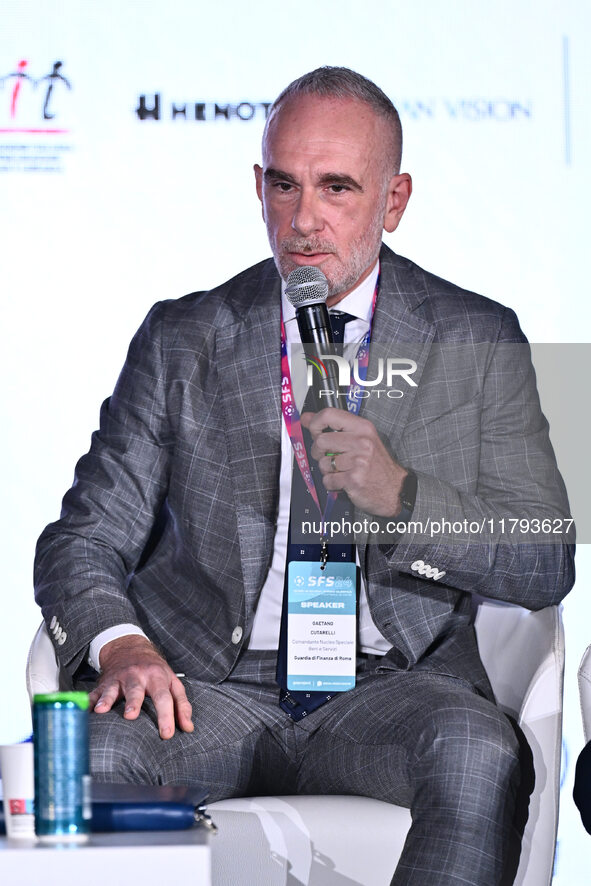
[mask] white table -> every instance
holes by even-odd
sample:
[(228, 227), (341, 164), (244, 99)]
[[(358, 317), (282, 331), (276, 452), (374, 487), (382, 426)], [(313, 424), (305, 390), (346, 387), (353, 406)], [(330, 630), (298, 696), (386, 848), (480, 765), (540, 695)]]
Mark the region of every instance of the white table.
[(93, 834), (87, 843), (55, 846), (32, 841), (16, 840), (0, 837), (0, 882), (6, 886), (107, 886), (163, 886), (168, 883), (192, 886), (211, 886), (211, 870), (208, 834), (205, 828), (197, 827), (184, 831)]

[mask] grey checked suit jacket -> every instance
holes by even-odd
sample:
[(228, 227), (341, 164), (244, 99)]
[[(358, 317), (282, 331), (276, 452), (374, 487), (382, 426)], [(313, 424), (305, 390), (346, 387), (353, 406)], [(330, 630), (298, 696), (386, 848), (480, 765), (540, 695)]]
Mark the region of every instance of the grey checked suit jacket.
[[(257, 600), (271, 562), (278, 503), (280, 455), (280, 281), (273, 262), (268, 259), (212, 291), (156, 304), (135, 336), (113, 396), (102, 407), (100, 429), (93, 436), (91, 451), (78, 462), (74, 487), (65, 496), (61, 519), (47, 528), (39, 540), (35, 570), (37, 599), (47, 621), (60, 624), (55, 650), (70, 673), (78, 668), (93, 637), (118, 623), (138, 623), (165, 654), (174, 671), (216, 682), (226, 678), (248, 636)], [(371, 397), (363, 402), (362, 414), (373, 421), (399, 462), (416, 470), (419, 485), (413, 519), (494, 520), (504, 517), (567, 517), (569, 508), (539, 407), (527, 346), (512, 310), (441, 280), (382, 247), (381, 282), (371, 339), (417, 361), (417, 385), (397, 400)], [(558, 603), (574, 582), (573, 551), (560, 535), (554, 544), (504, 542), (490, 535), (462, 540), (446, 531), (434, 535), (361, 545), (360, 554), (373, 620), (393, 646), (384, 666), (427, 669), (467, 680), (488, 696), (490, 690), (478, 656), (471, 621), (472, 592), (534, 608)], [(446, 574), (431, 580), (410, 567), (419, 559)]]

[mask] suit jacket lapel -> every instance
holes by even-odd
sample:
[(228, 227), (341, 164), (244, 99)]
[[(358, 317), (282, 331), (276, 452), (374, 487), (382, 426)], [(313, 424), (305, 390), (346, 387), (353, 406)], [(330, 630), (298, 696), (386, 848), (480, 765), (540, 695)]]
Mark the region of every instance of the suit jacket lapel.
[[(406, 262), (390, 251), (387, 247), (383, 247), (381, 254), (381, 271), (380, 288), (373, 322), (368, 379), (376, 379), (379, 371), (378, 362), (380, 358), (384, 361), (384, 378), (382, 383), (366, 389), (371, 393), (363, 401), (361, 414), (373, 422), (394, 451), (405, 425), (421, 379), (435, 333), (435, 327), (416, 312), (427, 296), (427, 292), (422, 283), (410, 270)], [(386, 361), (389, 357), (415, 361), (417, 369), (409, 376), (417, 386), (412, 386), (402, 377), (395, 379), (390, 393), (397, 396), (388, 396), (387, 380), (385, 375)], [(380, 389), (384, 392), (378, 395)]]
[[(417, 386), (411, 386), (402, 378), (391, 388), (402, 392), (402, 397), (388, 397), (386, 381), (369, 390), (373, 392), (363, 401), (361, 415), (373, 422), (392, 456), (396, 458), (396, 448), (406, 424), (428, 357), (435, 332), (435, 327), (416, 313), (428, 294), (421, 280), (417, 278), (405, 261), (383, 245), (380, 256), (381, 268), (380, 286), (373, 323), (368, 379), (377, 378), (378, 367), (377, 362), (380, 357), (385, 360), (389, 357), (415, 361), (416, 369), (410, 376)], [(366, 546), (360, 538), (358, 544), (360, 564), (366, 563)], [(376, 392), (381, 387), (385, 392), (378, 397)]]
[(235, 494), (239, 541), (245, 592), (252, 607), (271, 562), (278, 504), (281, 430), (280, 391), (281, 383), (280, 360), (280, 311), (281, 299), (279, 278), (271, 261), (265, 268), (261, 278), (251, 287), (235, 294), (233, 306), (240, 318), (237, 322), (219, 329), (216, 339), (217, 356), (225, 417), (230, 472)]

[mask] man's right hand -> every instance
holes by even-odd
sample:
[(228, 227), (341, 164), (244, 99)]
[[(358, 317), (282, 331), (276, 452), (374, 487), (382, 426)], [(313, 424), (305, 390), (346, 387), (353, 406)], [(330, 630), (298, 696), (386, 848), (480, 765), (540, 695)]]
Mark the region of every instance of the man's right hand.
[(174, 735), (176, 722), (182, 731), (193, 732), (192, 710), (183, 685), (154, 647), (145, 637), (137, 635), (127, 635), (113, 640), (104, 645), (100, 652), (99, 659), (101, 674), (96, 687), (89, 695), (90, 708), (98, 714), (107, 713), (118, 700), (125, 699), (124, 718), (137, 719), (145, 696), (151, 697), (157, 714), (159, 732), (162, 739), (169, 739)]

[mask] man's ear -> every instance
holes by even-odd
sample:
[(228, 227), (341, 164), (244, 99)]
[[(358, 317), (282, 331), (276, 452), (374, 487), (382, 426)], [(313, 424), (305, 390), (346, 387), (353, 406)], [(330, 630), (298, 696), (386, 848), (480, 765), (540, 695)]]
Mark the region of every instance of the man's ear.
[(402, 173), (392, 177), (389, 183), (387, 195), (386, 213), (384, 221), (384, 229), (389, 233), (393, 232), (397, 227), (409, 201), (412, 191), (412, 180), (410, 175), (406, 173)]
[[(255, 163), (253, 167), (255, 176), (256, 188), (257, 195), (262, 205), (263, 201), (263, 170), (261, 166)], [(263, 218), (264, 216), (264, 209), (263, 211)]]

